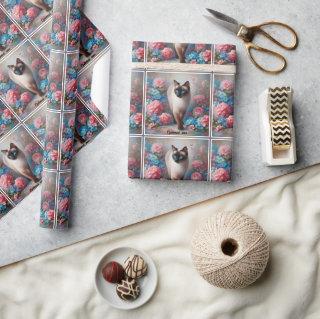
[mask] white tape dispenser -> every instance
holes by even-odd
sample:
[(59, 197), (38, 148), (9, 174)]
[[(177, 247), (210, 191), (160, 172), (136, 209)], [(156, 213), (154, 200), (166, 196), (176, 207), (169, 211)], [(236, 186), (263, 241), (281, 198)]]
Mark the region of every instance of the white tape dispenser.
[(260, 132), (262, 156), (263, 162), (270, 166), (285, 165), (295, 164), (296, 160), (296, 152), (295, 129), (293, 124), (292, 111), (292, 98), (293, 92), (290, 87), (276, 87), (267, 89), (259, 96), (259, 101)]

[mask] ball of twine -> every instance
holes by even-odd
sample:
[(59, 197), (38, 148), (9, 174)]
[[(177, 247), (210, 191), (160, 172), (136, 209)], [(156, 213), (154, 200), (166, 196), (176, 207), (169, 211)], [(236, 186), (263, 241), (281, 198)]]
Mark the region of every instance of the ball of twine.
[(192, 241), (192, 259), (195, 267), (202, 277), (212, 285), (223, 288), (242, 288), (248, 286), (259, 278), (265, 269), (269, 258), (269, 244), (266, 235), (261, 227), (250, 217), (239, 212), (219, 212), (210, 218), (195, 231)]

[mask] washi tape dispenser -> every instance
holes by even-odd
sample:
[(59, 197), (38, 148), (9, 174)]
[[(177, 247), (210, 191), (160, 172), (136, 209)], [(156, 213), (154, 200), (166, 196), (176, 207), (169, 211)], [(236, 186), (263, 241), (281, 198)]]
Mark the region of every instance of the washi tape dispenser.
[(259, 100), (260, 133), (262, 157), (263, 162), (269, 166), (286, 165), (290, 165), (296, 163), (296, 148), (295, 131), (292, 114), (292, 101), (293, 91), (291, 87), (274, 87), (266, 90), (260, 95)]

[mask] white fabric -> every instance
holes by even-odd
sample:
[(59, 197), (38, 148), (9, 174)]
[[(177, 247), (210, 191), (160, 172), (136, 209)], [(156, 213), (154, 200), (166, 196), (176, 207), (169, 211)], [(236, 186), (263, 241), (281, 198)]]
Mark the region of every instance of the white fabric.
[[(320, 165), (315, 167), (212, 200), (160, 217), (107, 234), (0, 269), (0, 319), (23, 318), (65, 318), (70, 319), (129, 318), (212, 318), (216, 319), (243, 318), (293, 319), (300, 318), (313, 319), (320, 318), (319, 267), (320, 208), (319, 201), (320, 177)], [(271, 244), (271, 260), (264, 275), (253, 285), (247, 288), (238, 290), (226, 290), (213, 287), (204, 281), (192, 267), (189, 245), (193, 231), (202, 220), (219, 210), (238, 210), (254, 217), (266, 231)], [(155, 261), (159, 272), (159, 284), (156, 293), (148, 303), (137, 310), (126, 312), (114, 309), (108, 306), (95, 290), (93, 282), (95, 266), (102, 255), (109, 250), (118, 246), (133, 246), (147, 251)]]

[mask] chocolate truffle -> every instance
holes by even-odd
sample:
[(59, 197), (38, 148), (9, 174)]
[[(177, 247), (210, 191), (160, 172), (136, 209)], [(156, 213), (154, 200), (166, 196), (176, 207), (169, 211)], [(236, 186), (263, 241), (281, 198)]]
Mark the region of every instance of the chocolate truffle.
[(121, 281), (125, 276), (125, 272), (122, 266), (118, 263), (114, 261), (111, 261), (104, 266), (102, 270), (102, 274), (105, 280), (111, 283), (120, 283)]
[(134, 255), (129, 257), (125, 260), (124, 265), (125, 271), (128, 277), (136, 279), (137, 278), (139, 278), (143, 276), (147, 273), (147, 265), (142, 257), (138, 255)]
[(123, 300), (128, 301), (132, 301), (136, 299), (137, 299), (140, 294), (140, 287), (135, 279), (131, 278), (126, 278), (121, 281), (121, 283), (117, 284), (116, 289), (117, 295)]

